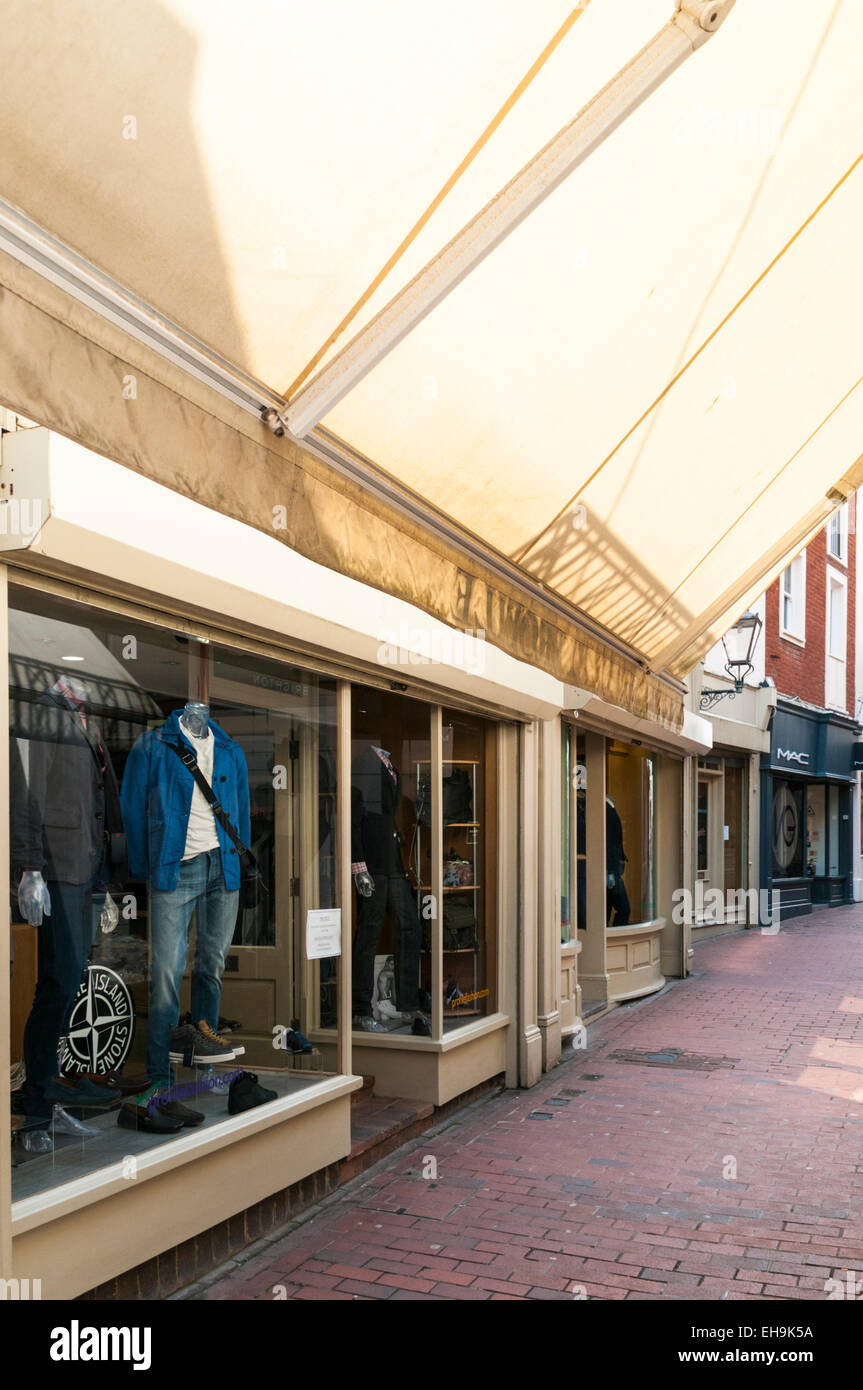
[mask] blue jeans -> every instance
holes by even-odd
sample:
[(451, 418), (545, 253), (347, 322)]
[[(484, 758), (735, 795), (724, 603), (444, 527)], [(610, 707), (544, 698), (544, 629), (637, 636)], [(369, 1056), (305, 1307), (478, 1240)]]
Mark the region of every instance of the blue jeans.
[(179, 992), (187, 957), (189, 923), (194, 909), (196, 920), (196, 945), (192, 978), (191, 1011), (194, 1022), (205, 1020), (213, 1029), (217, 1028), (223, 970), (238, 916), (239, 890), (228, 891), (225, 886), (220, 852), (217, 848), (180, 864), (177, 887), (173, 891), (150, 890), (150, 979), (147, 1069), (153, 1083), (169, 1085), (173, 1077), (169, 1059), (171, 1029), (178, 1025), (180, 1007)]

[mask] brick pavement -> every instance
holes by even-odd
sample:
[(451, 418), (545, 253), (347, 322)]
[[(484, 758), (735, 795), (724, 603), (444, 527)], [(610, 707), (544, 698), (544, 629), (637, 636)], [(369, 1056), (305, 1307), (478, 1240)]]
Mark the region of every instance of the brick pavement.
[[(531, 1091), (509, 1091), (468, 1107), (393, 1155), (310, 1213), (289, 1232), (258, 1246), (185, 1296), (213, 1299), (570, 1300), (574, 1299), (825, 1299), (824, 1281), (852, 1269), (863, 1279), (863, 906), (821, 911), (786, 924), (776, 937), (748, 931), (697, 946), (694, 976), (647, 1000), (616, 1011), (589, 1028), (587, 1051), (573, 1053)], [(422, 1177), (425, 1157), (437, 1160), (437, 1181)]]

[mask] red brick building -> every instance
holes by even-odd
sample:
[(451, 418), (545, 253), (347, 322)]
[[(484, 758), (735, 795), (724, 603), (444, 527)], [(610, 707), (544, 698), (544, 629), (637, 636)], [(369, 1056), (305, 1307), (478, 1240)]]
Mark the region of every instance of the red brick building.
[(820, 707), (839, 709), (853, 715), (855, 710), (856, 552), (856, 497), (852, 497), (801, 555), (797, 557), (767, 591), (764, 636), (765, 670), (781, 693)]

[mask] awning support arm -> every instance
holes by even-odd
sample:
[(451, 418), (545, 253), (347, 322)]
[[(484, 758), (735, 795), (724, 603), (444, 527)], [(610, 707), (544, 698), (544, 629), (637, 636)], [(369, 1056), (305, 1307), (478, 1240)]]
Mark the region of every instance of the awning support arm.
[(267, 422), (279, 433), (283, 427), (297, 438), (303, 438), (539, 205), (693, 53), (717, 32), (736, 0), (678, 0), (674, 16), (622, 70), (413, 278), (283, 409), (267, 411)]

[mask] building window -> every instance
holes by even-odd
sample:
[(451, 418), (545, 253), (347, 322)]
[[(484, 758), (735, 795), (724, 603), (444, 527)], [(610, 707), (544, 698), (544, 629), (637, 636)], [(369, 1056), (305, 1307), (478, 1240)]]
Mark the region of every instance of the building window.
[(805, 789), (802, 785), (787, 781), (775, 780), (773, 792), (773, 878), (791, 878), (803, 876), (806, 859), (806, 840)]
[(607, 746), (606, 783), (606, 838), (607, 926), (622, 926), (650, 921), (654, 916), (655, 893), (654, 880), (654, 804), (655, 800), (654, 757), (646, 749), (611, 740)]
[(828, 569), (827, 576), (826, 609), (826, 646), (825, 703), (830, 707), (845, 709), (846, 705), (847, 610), (847, 579), (836, 571)]
[[(337, 683), (289, 664), (26, 589), (12, 589), (9, 604), (10, 814), (13, 881), (11, 1043), (15, 1145), (13, 1197), (29, 1196), (122, 1161), (189, 1134), (186, 1125), (208, 1130), (229, 1121), (228, 1103), (251, 1109), (303, 1093), (333, 1070), (335, 1050), (310, 1041), (322, 1023), (337, 1024), (339, 955), (309, 952), (306, 923), (315, 912), (322, 946), (339, 945), (336, 827)], [(240, 863), (251, 848), (263, 883), (258, 895), (243, 891)], [(219, 822), (179, 750), (194, 758), (225, 814)], [(259, 1077), (257, 1090), (239, 1074), (249, 1066)]]
[(848, 517), (848, 506), (847, 502), (831, 517), (827, 527), (827, 548), (829, 556), (847, 565)]
[(561, 944), (568, 944), (572, 938), (573, 882), (572, 844), (573, 840), (572, 810), (574, 798), (572, 746), (574, 736), (570, 726), (562, 724), (561, 776)]
[(805, 591), (806, 559), (804, 551), (793, 560), (782, 573), (780, 584), (780, 624), (781, 636), (803, 644), (805, 637)]
[[(408, 697), (357, 685), (352, 687), (352, 732), (351, 803), (354, 943), (353, 948), (352, 1011), (354, 1033), (391, 1034), (396, 1043), (409, 1036), (431, 1036), (436, 1013), (435, 980), (441, 979), (440, 1017), (443, 1034), (495, 1012), (497, 971), (496, 726), (480, 718), (457, 710), (440, 710)], [(440, 827), (442, 859), (437, 866), (433, 838)], [(438, 748), (441, 759), (440, 775), (436, 770)]]

